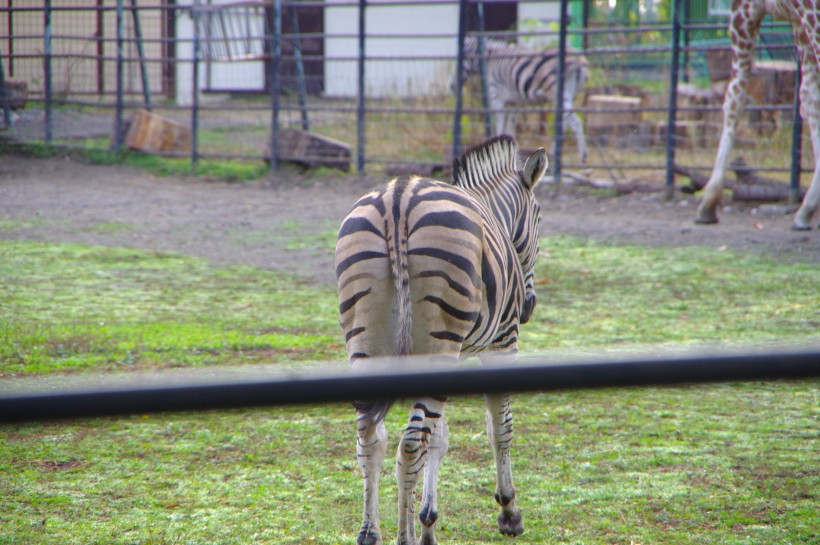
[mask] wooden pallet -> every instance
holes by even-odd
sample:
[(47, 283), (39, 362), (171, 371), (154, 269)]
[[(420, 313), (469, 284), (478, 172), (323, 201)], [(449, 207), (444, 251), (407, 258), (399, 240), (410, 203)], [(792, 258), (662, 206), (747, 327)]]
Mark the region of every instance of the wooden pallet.
[[(319, 134), (296, 129), (279, 129), (278, 139), (279, 160), (297, 163), (310, 167), (327, 167), (339, 169), (346, 172), (350, 170), (352, 147), (347, 144)], [(266, 146), (266, 159), (269, 163), (271, 154), (270, 138)]]
[(140, 108), (134, 115), (130, 123), (126, 134), (125, 143), (131, 149), (149, 153), (171, 153), (176, 152), (191, 153), (192, 131), (186, 126), (157, 114)]

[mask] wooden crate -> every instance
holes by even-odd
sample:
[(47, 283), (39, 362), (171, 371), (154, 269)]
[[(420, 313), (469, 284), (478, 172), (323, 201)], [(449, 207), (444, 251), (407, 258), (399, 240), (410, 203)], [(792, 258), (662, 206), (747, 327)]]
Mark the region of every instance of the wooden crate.
[(747, 91), (753, 102), (757, 104), (793, 104), (796, 81), (797, 65), (792, 61), (770, 60), (755, 61), (749, 80)]
[(172, 153), (177, 152), (190, 153), (192, 142), (192, 132), (188, 127), (158, 114), (139, 108), (135, 113), (131, 121), (126, 134), (125, 143), (131, 149), (151, 153)]
[(585, 119), (587, 127), (607, 127), (616, 124), (628, 124), (643, 122), (642, 101), (640, 97), (617, 95), (589, 95), (586, 102), (587, 106), (591, 110), (586, 113)]
[[(5, 82), (6, 91), (8, 99), (9, 107), (14, 110), (24, 109), (27, 102), (27, 82), (18, 80), (8, 79)], [(2, 101), (0, 101), (0, 107), (3, 106)]]
[[(351, 163), (352, 149), (350, 145), (319, 134), (295, 129), (280, 129), (278, 137), (279, 159), (285, 161), (293, 162), (312, 167), (323, 166), (348, 171)], [(266, 147), (266, 157), (269, 162), (271, 154), (269, 137)]]

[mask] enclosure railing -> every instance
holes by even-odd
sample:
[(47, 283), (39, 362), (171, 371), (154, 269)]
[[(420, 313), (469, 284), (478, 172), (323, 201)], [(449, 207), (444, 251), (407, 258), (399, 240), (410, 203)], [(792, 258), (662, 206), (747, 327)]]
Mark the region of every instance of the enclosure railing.
[[(323, 130), (308, 117), (347, 116), (346, 127), (328, 136), (354, 136), (355, 168), (362, 173), (368, 165), (433, 163), (440, 166), (462, 149), (469, 119), (484, 119), (471, 129), (473, 137), (490, 132), (485, 119), (492, 112), (485, 98), (478, 108), (462, 100), (463, 77), (456, 77), (457, 89), (443, 100), (437, 96), (421, 107), (402, 95), (396, 100), (371, 96), (367, 76), (378, 63), (448, 62), (462, 69), (463, 38), (468, 32), (503, 38), (548, 40), (559, 43), (561, 74), (568, 43), (580, 41), (592, 67), (608, 81), (607, 66), (625, 70), (630, 64), (661, 67), (669, 73), (655, 82), (666, 87), (665, 103), (641, 104), (639, 111), (665, 119), (654, 128), (662, 132), (663, 163), (630, 159), (617, 166), (621, 169), (664, 171), (667, 191), (671, 193), (676, 154), (682, 143), (677, 131), (680, 114), (721, 112), (720, 104), (679, 106), (678, 82), (690, 80), (696, 55), (726, 47), (727, 37), (721, 44), (693, 42), (691, 37), (725, 30), (726, 23), (687, 20), (691, 0), (674, 0), (671, 22), (628, 26), (621, 22), (601, 29), (590, 25), (587, 2), (581, 25), (561, 15), (535, 29), (492, 31), (484, 29), (482, 3), (475, 0), (399, 0), (370, 3), (360, 0), (334, 2), (252, 1), (212, 5), (202, 0), (191, 0), (190, 5), (149, 4), (135, 0), (100, 1), (97, 6), (81, 7), (50, 0), (37, 7), (21, 6), (12, 0), (0, 9), (0, 99), (5, 129), (0, 135), (4, 140), (56, 142), (55, 117), (63, 106), (114, 108), (113, 148), (122, 149), (126, 111), (141, 108), (166, 112), (179, 119), (188, 114), (193, 137), (190, 159), (195, 162), (202, 158), (268, 159), (273, 170), (279, 166), (279, 129), (294, 122), (281, 116), (295, 114), (302, 129)], [(199, 82), (231, 64), (250, 60), (266, 63), (260, 90), (268, 100), (213, 105), (204, 100)], [(269, 113), (266, 141), (249, 152), (205, 146), (199, 137), (206, 117), (226, 110), (253, 115), (256, 124)], [(449, 7), (458, 11), (451, 33), (386, 34), (381, 29), (365, 28), (368, 13), (390, 7)], [(348, 101), (309, 94), (309, 64), (330, 61), (355, 65), (355, 91)], [(30, 101), (43, 102), (43, 133), (17, 136), (10, 111), (12, 99), (7, 82), (26, 77), (22, 69), (29, 69)], [(790, 165), (760, 164), (760, 171), (790, 173), (792, 191), (798, 191), (803, 159), (797, 92), (791, 105), (751, 105), (746, 111), (792, 114)], [(367, 44), (374, 40), (406, 39), (410, 37), (452, 41), (454, 53), (438, 55), (411, 53), (400, 57), (381, 55)], [(401, 141), (406, 135), (390, 126), (395, 116), (428, 116), (434, 132), (414, 135), (417, 149), (437, 150), (438, 157), (408, 157)], [(300, 28), (299, 11), (332, 9), (348, 11), (350, 30)], [(548, 107), (554, 136), (553, 170), (557, 178), (565, 167), (581, 167), (566, 160), (561, 100)], [(305, 50), (306, 43), (354, 41), (343, 53)], [(74, 70), (89, 63), (94, 64), (96, 85), (76, 81)], [(623, 115), (625, 110), (575, 106), (580, 115)], [(92, 34), (72, 35), (70, 21), (96, 21)], [(791, 43), (759, 44), (758, 50), (794, 52)], [(514, 105), (508, 111), (523, 114), (543, 113), (541, 107)], [(611, 170), (610, 163), (592, 160), (583, 168)], [(567, 15), (569, 0), (556, 0), (557, 13)], [(177, 36), (177, 31), (190, 18), (193, 32)], [(477, 29), (467, 29), (467, 19), (478, 13)], [(374, 151), (375, 143), (394, 142), (387, 151)], [(694, 169), (711, 169), (705, 157)], [(190, 82), (190, 94), (181, 94), (180, 87)], [(783, 25), (766, 25), (767, 29), (783, 31)], [(113, 87), (108, 80), (113, 65), (115, 74)], [(282, 73), (285, 65), (295, 72), (292, 76)], [(286, 92), (285, 83), (296, 89)], [(452, 80), (453, 72), (441, 76)]]
[(211, 372), (199, 378), (164, 378), (157, 373), (149, 383), (142, 383), (136, 378), (108, 384), (90, 379), (68, 388), (45, 388), (15, 392), (0, 393), (0, 424), (36, 420), (107, 416), (156, 412), (205, 410), (353, 401), (372, 398), (375, 392), (381, 399), (511, 392), (543, 392), (556, 390), (792, 379), (820, 377), (820, 350), (811, 349), (804, 351), (758, 352), (615, 360), (609, 359), (547, 363), (541, 358), (524, 358), (515, 366), (490, 365), (482, 368), (436, 367), (422, 359), (392, 360), (373, 360), (368, 372), (320, 372), (296, 374), (264, 375), (257, 373), (249, 378), (215, 378)]

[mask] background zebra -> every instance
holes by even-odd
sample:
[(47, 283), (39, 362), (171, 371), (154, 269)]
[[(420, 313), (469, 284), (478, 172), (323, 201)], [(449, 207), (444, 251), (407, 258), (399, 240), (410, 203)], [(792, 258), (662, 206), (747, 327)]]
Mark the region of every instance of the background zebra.
[[(547, 168), (548, 160), (543, 148), (530, 155), (522, 171), (517, 168), (517, 147), (512, 137), (504, 135), (492, 139), (454, 160), (453, 184), (411, 176), (401, 177), (359, 199), (340, 227), (336, 251), (340, 321), (346, 340), (347, 353), (354, 367), (366, 365), (369, 357), (418, 354), (454, 361), (462, 354), (498, 353), (505, 359), (514, 359), (517, 349), (519, 323), (527, 322), (535, 305), (533, 269), (538, 250), (538, 226), (541, 208), (532, 190)], [(436, 484), (439, 465), (448, 448), (448, 429), (444, 414), (445, 399), (427, 397), (415, 401), (399, 445), (396, 472), (399, 490), (398, 544), (415, 544), (415, 492), (419, 474), (424, 471), (423, 501), (419, 512), (423, 544), (435, 544), (434, 528), (437, 518)], [(363, 545), (381, 543), (378, 504), (378, 482), (386, 451), (387, 435), (383, 419), (390, 402), (357, 402), (357, 453), (364, 480), (364, 516), (357, 543)], [(486, 397), (489, 438), (494, 449), (497, 472), (496, 499), (502, 509), (497, 521), (502, 534), (517, 535), (524, 531), (520, 512), (516, 506), (509, 452), (512, 436), (510, 395), (495, 395)]]
[[(535, 52), (520, 46), (497, 40), (484, 38), (483, 42), (486, 65), (489, 106), (495, 112), (495, 134), (512, 133), (514, 129), (514, 115), (505, 113), (505, 106), (516, 103), (542, 104), (548, 102), (555, 103), (558, 89), (558, 47), (553, 47)], [(580, 162), (584, 163), (588, 154), (583, 126), (574, 110), (574, 98), (583, 88), (588, 78), (588, 59), (571, 48), (567, 48), (563, 103), (563, 124), (572, 130), (576, 139)], [(464, 43), (464, 69), (467, 76), (480, 73), (480, 60), (477, 37), (467, 36)]]

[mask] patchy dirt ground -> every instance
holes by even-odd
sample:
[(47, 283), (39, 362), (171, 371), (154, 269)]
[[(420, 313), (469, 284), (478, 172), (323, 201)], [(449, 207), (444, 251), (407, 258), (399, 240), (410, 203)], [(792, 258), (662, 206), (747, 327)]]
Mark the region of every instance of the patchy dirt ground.
[[(385, 178), (368, 176), (315, 177), (312, 173), (286, 168), (271, 179), (253, 183), (233, 183), (189, 177), (157, 177), (130, 168), (88, 165), (67, 157), (43, 159), (0, 153), (0, 238), (85, 243), (177, 252), (206, 258), (218, 263), (245, 264), (298, 274), (315, 282), (332, 283), (334, 279), (331, 253), (317, 249), (317, 241), (330, 237), (356, 198)], [(629, 241), (657, 246), (702, 245), (717, 249), (745, 250), (788, 260), (820, 263), (820, 231), (791, 232), (791, 218), (777, 207), (728, 204), (721, 213), (721, 224), (703, 227), (692, 222), (698, 197), (682, 195), (668, 202), (658, 193), (638, 193), (614, 198), (580, 188), (543, 184), (537, 192), (543, 203), (542, 234), (561, 233), (599, 240)]]

